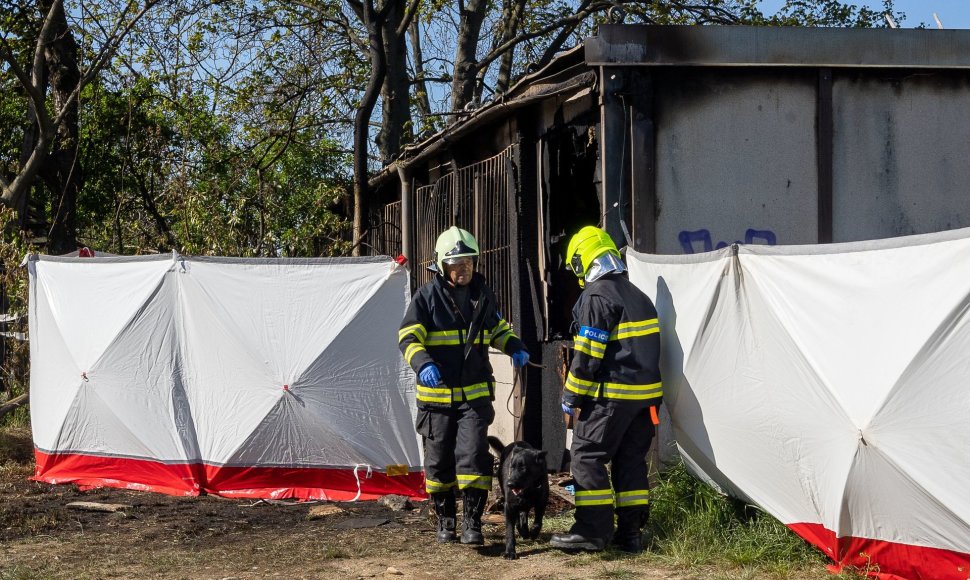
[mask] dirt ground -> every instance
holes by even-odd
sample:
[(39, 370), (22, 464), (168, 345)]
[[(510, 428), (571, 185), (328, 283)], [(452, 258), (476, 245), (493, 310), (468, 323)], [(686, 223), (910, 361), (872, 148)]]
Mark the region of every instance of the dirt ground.
[[(53, 485), (29, 481), (33, 466), (29, 453), (29, 436), (15, 446), (28, 450), (0, 459), (0, 579), (41, 578), (412, 578), (513, 579), (536, 578), (760, 578), (764, 576), (742, 570), (724, 570), (666, 565), (650, 553), (634, 556), (613, 552), (591, 555), (569, 555), (548, 546), (549, 534), (567, 528), (572, 516), (560, 500), (553, 509), (565, 513), (550, 520), (538, 541), (519, 541), (519, 561), (502, 559), (504, 523), (485, 524), (486, 545), (481, 547), (435, 544), (433, 521), (425, 503), (418, 502), (411, 510), (395, 511), (376, 502), (326, 504), (232, 500), (209, 496), (184, 498), (151, 493), (104, 488), (82, 492), (74, 485)], [(80, 510), (67, 505), (78, 501), (130, 505), (115, 513)], [(310, 517), (313, 510), (331, 512), (316, 518)]]

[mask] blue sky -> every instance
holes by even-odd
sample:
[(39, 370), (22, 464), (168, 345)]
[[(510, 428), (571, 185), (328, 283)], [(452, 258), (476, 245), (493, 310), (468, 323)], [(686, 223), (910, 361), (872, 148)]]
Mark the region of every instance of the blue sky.
[[(934, 11), (943, 23), (944, 28), (951, 29), (970, 29), (970, 0), (894, 0), (894, 9), (905, 13), (907, 19), (900, 23), (900, 27), (918, 27), (921, 23), (931, 28), (937, 28), (933, 16)], [(761, 4), (763, 12), (775, 11), (779, 7), (784, 4), (783, 0), (763, 0)], [(879, 8), (883, 5), (880, 0), (852, 2), (860, 6), (867, 5), (872, 8)]]

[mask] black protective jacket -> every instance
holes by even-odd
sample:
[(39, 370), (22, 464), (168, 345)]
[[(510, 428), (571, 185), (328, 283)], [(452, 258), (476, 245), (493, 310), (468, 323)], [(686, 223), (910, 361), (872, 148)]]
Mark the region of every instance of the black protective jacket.
[(433, 362), (438, 365), (443, 382), (435, 387), (417, 384), (417, 400), (419, 408), (445, 408), (466, 401), (472, 406), (490, 404), (494, 397), (494, 377), (488, 358), (488, 347), (492, 346), (510, 355), (524, 349), (524, 345), (498, 311), (496, 299), (481, 274), (475, 273), (469, 286), (471, 305), (471, 318), (466, 320), (454, 298), (452, 287), (440, 274), (416, 292), (399, 330), (399, 347), (407, 363), (418, 373), (425, 364)]
[(581, 408), (586, 401), (594, 399), (655, 406), (661, 403), (662, 389), (659, 365), (660, 345), (659, 325), (655, 306), (650, 299), (630, 282), (626, 274), (611, 274), (587, 284), (573, 310), (574, 342), (574, 354), (563, 392), (563, 400), (568, 405)]

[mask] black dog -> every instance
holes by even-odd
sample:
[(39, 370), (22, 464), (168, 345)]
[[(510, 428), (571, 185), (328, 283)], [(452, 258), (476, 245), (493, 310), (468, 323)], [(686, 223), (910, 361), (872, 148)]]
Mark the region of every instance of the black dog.
[[(504, 515), (506, 523), (506, 548), (504, 554), (505, 559), (517, 559), (515, 535), (516, 526), (521, 537), (525, 539), (534, 539), (538, 537), (549, 498), (549, 487), (546, 460), (546, 451), (538, 451), (525, 442), (517, 441), (506, 446), (496, 437), (489, 436), (488, 440), (490, 445), (500, 457), (499, 478), (500, 488), (504, 501)], [(534, 522), (530, 529), (528, 523), (528, 513), (535, 509)]]

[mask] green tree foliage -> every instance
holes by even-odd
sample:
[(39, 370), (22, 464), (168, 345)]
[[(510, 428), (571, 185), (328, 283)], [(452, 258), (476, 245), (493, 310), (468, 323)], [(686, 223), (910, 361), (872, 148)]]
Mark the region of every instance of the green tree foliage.
[[(8, 267), (5, 280), (9, 309), (25, 310), (23, 270), (9, 267), (30, 247), (44, 251), (43, 239), (57, 239), (60, 252), (74, 248), (74, 242), (121, 255), (177, 250), (184, 253), (250, 256), (323, 256), (348, 254), (357, 236), (351, 230), (355, 119), (374, 69), (368, 30), (359, 10), (365, 3), (328, 0), (68, 0), (58, 13), (62, 0), (0, 0), (0, 178), (4, 202), (0, 253)], [(762, 14), (759, 0), (712, 0), (702, 3), (661, 0), (622, 2), (599, 0), (383, 0), (375, 5), (385, 17), (380, 28), (388, 66), (370, 122), (357, 125), (371, 137), (363, 141), (356, 185), (366, 186), (367, 173), (396, 158), (407, 144), (445, 126), (481, 102), (498, 98), (515, 80), (596, 31), (595, 27), (621, 8), (626, 22), (717, 25), (884, 26), (883, 13), (904, 20), (888, 0), (875, 9), (833, 0), (788, 0), (776, 14)]]
[[(128, 254), (176, 249), (189, 253), (218, 253), (240, 255), (330, 255), (345, 252), (346, 153), (339, 131), (331, 131), (354, 106), (357, 52), (346, 35), (327, 34), (303, 12), (282, 4), (233, 1), (212, 3), (181, 0), (152, 7), (116, 46), (113, 60), (81, 88), (78, 99), (77, 162), (85, 183), (77, 198), (77, 235), (80, 243), (105, 251)], [(33, 131), (25, 89), (11, 64), (0, 70), (0, 123), (13, 130), (0, 132), (0, 166), (8, 184), (23, 170), (24, 139)], [(87, 47), (98, 46), (107, 25), (120, 19), (118, 5), (82, 3), (66, 7), (73, 34), (89, 59)], [(5, 21), (4, 48), (14, 63), (31, 63), (32, 44), (28, 32), (13, 33), (15, 22), (22, 31), (36, 30), (44, 21), (44, 12), (37, 7), (7, 6), (0, 13)], [(41, 239), (55, 212), (54, 198), (41, 199), (41, 214), (30, 235)], [(20, 224), (28, 223), (22, 208)]]

